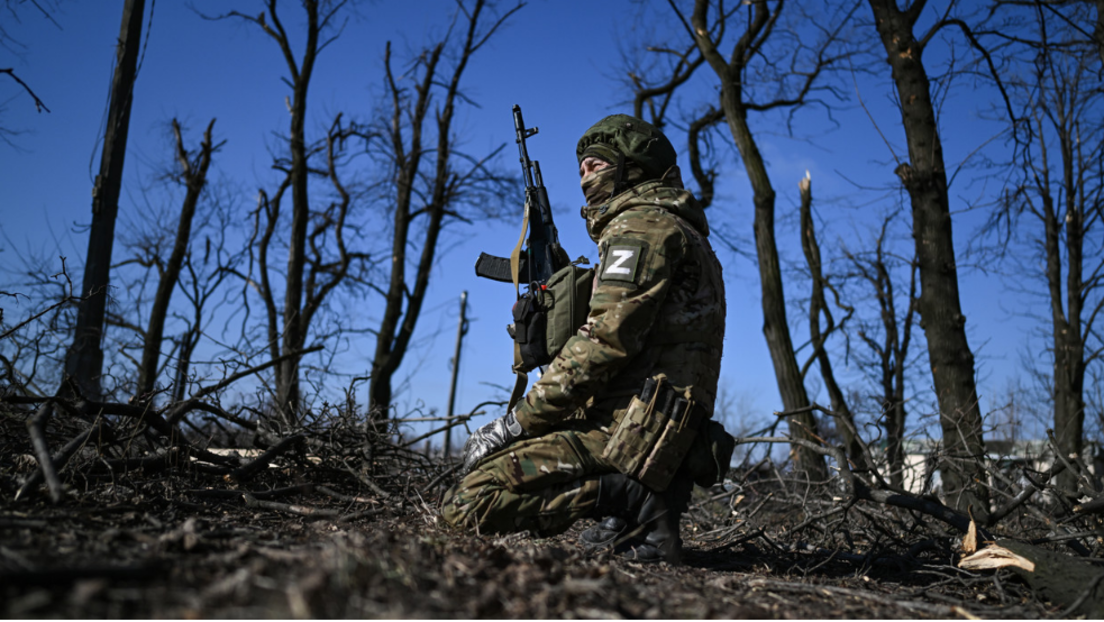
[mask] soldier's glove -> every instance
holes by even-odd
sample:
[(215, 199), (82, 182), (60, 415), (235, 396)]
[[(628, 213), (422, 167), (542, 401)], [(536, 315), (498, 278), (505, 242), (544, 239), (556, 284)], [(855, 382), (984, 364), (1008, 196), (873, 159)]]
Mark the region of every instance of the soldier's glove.
[(474, 432), (465, 444), (463, 450), (463, 473), (469, 473), (481, 459), (507, 446), (517, 439), (525, 437), (526, 433), (516, 418), (512, 410), (506, 415), (485, 425)]

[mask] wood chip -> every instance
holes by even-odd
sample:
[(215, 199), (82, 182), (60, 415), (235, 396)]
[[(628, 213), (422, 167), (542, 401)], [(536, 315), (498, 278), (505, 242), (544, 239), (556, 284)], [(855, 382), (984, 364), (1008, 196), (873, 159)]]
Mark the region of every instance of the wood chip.
[(1035, 572), (1035, 563), (1003, 547), (996, 545), (991, 545), (961, 560), (957, 565), (961, 568), (971, 570), (993, 569), (1009, 567), (1015, 567), (1030, 572)]
[(977, 530), (975, 521), (971, 519), (967, 533), (962, 542), (962, 553), (966, 555), (971, 555), (977, 552)]

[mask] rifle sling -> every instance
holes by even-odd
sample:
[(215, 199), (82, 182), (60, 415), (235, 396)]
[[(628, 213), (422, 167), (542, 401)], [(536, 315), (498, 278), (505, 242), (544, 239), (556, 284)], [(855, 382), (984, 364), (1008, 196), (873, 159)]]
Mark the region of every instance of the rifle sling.
[(518, 241), (510, 256), (511, 275), (515, 290), (516, 295), (520, 298), (519, 278), (522, 249), (528, 231), (529, 223), (529, 218), (530, 202), (527, 197), (526, 203), (524, 209), (523, 221)]

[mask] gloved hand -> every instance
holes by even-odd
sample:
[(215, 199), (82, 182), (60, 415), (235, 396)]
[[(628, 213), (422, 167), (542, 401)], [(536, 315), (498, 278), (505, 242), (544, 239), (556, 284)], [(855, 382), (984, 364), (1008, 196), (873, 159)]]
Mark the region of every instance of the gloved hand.
[(468, 473), (485, 457), (507, 446), (517, 439), (525, 437), (526, 433), (516, 418), (512, 410), (506, 415), (485, 425), (474, 432), (465, 444), (463, 450), (463, 472)]

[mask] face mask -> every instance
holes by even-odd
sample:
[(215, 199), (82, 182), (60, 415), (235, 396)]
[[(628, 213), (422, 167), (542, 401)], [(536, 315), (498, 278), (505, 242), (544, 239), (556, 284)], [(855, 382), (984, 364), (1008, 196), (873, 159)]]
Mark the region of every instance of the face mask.
[(580, 185), (586, 199), (587, 205), (597, 205), (608, 201), (612, 196), (616, 173), (616, 166), (610, 166), (587, 175), (580, 180)]
[[(580, 180), (580, 185), (589, 206), (599, 205), (612, 199), (615, 194), (615, 189), (617, 166), (611, 166), (590, 174)], [(624, 173), (620, 190), (624, 191), (637, 185), (646, 180), (646, 174), (639, 166), (627, 160), (624, 164)]]

